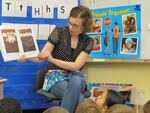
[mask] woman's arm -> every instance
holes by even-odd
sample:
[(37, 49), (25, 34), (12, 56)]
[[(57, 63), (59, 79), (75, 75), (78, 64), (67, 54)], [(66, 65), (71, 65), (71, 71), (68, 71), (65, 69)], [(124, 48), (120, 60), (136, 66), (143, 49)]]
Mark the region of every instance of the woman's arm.
[(17, 59), (19, 62), (24, 62), (28, 60), (34, 62), (41, 63), (43, 60), (37, 57), (34, 57), (28, 58), (24, 55), (23, 55)]
[(23, 55), (17, 60), (20, 62), (25, 62), (27, 60), (34, 62), (40, 63), (44, 61), (45, 60), (47, 60), (45, 58), (41, 57), (40, 58), (41, 54), (46, 54), (44, 53), (49, 52), (51, 54), (52, 51), (54, 46), (50, 43), (48, 42), (47, 42), (40, 53), (39, 53), (37, 57), (28, 58), (27, 59), (25, 55)]
[(86, 52), (82, 51), (76, 59), (75, 62), (64, 61), (57, 59), (54, 58), (49, 54), (47, 58), (48, 61), (64, 69), (73, 71), (77, 71), (82, 68), (83, 64), (84, 65), (88, 58), (88, 54)]

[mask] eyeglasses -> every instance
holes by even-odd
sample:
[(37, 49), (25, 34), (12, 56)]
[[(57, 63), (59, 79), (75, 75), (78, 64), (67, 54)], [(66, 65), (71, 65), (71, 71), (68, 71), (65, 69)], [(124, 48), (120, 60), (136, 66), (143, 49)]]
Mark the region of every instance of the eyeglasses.
[(81, 25), (74, 24), (69, 21), (68, 20), (68, 24), (69, 28), (70, 26), (75, 29), (78, 29), (83, 26)]

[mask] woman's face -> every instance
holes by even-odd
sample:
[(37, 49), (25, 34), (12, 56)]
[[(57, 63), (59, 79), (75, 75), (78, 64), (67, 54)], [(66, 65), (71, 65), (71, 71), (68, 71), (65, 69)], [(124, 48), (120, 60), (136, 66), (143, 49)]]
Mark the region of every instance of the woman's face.
[(69, 18), (68, 22), (69, 20), (68, 24), (69, 30), (71, 35), (76, 37), (77, 36), (81, 34), (83, 30), (83, 22), (81, 18), (77, 18), (69, 17)]
[(96, 102), (98, 105), (102, 110), (103, 111), (104, 111), (106, 98), (107, 98), (107, 91), (106, 91), (101, 94), (103, 95), (99, 95), (96, 100)]

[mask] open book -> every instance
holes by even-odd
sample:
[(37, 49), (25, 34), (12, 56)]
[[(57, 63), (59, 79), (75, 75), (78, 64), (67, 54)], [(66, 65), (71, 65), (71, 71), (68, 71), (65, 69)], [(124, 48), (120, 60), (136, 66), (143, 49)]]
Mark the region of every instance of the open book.
[(36, 57), (39, 52), (39, 51), (35, 37), (33, 31), (30, 27), (26, 26), (18, 27), (19, 28), (12, 26), (0, 26), (0, 43), (1, 51), (4, 61), (9, 61), (18, 59), (21, 55), (25, 55), (27, 58), (32, 57)]

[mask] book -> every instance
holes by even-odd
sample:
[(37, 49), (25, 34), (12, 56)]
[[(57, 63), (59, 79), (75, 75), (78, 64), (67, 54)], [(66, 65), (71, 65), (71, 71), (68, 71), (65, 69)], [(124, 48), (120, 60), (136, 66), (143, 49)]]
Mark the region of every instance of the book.
[(21, 55), (25, 55), (28, 58), (32, 57), (36, 57), (38, 55), (39, 51), (36, 39), (34, 33), (34, 32), (31, 27), (27, 26), (18, 27), (12, 26), (8, 26), (9, 25), (5, 26), (0, 26), (0, 43), (1, 51), (3, 58), (3, 59), (5, 62), (8, 61), (17, 60)]

